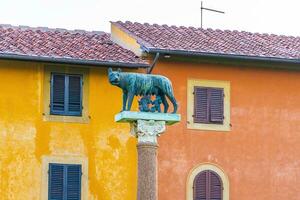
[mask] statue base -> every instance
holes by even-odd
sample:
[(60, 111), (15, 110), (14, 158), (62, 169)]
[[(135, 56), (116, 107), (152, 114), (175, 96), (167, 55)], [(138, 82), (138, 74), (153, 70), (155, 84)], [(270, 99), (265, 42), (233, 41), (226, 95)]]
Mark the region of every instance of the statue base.
[(171, 125), (180, 121), (181, 117), (180, 114), (162, 113), (143, 112), (124, 111), (123, 111), (115, 115), (115, 121), (118, 122), (126, 122), (128, 123), (135, 122), (138, 120), (148, 120), (161, 121), (165, 121), (166, 126), (167, 125)]
[(157, 200), (157, 193), (158, 195), (157, 186), (157, 147), (158, 149), (157, 139), (166, 129), (166, 125), (170, 125), (180, 121), (181, 116), (178, 114), (162, 113), (140, 112), (123, 111), (115, 116), (115, 122), (125, 122), (130, 123), (131, 127), (131, 134), (137, 138), (138, 142), (137, 146), (138, 154), (138, 183), (137, 200)]

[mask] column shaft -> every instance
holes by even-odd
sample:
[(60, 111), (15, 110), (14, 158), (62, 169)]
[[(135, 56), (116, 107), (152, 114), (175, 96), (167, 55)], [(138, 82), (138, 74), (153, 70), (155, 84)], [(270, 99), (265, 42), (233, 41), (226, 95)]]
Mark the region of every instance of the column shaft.
[(154, 143), (140, 143), (137, 145), (138, 155), (138, 189), (137, 200), (157, 200), (157, 148), (158, 146)]

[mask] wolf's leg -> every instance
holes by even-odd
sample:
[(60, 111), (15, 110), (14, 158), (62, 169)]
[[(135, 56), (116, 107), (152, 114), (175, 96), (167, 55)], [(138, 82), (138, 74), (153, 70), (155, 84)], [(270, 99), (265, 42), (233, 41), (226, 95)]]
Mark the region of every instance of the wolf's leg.
[(177, 103), (175, 97), (174, 98), (173, 94), (166, 94), (172, 103), (174, 108), (172, 113), (176, 113), (177, 111), (177, 106), (178, 108)]
[(163, 94), (160, 95), (163, 105), (164, 105), (164, 113), (167, 113), (169, 105), (167, 101), (166, 96)]
[(128, 91), (123, 91), (123, 104), (122, 111), (125, 111), (126, 110), (127, 96), (128, 98), (127, 92)]
[(128, 101), (127, 110), (130, 111), (134, 97), (134, 93), (133, 92), (129, 92), (128, 95)]

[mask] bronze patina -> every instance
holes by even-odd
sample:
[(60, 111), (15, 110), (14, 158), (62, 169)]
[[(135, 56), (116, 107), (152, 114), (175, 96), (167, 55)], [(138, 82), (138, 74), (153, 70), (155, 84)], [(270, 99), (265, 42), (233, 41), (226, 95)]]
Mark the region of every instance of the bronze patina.
[[(148, 112), (160, 112), (160, 104), (162, 103), (164, 106), (164, 112), (167, 113), (169, 106), (166, 96), (172, 102), (173, 106), (173, 113), (177, 113), (177, 103), (175, 99), (171, 82), (168, 78), (160, 75), (147, 74), (133, 73), (122, 72), (121, 69), (114, 71), (109, 67), (108, 72), (109, 82), (114, 85), (122, 89), (123, 93), (123, 106), (122, 111), (129, 110), (131, 109), (132, 103), (134, 96), (140, 96), (142, 97), (139, 103), (139, 107), (141, 111)], [(155, 100), (151, 101), (151, 96), (155, 96)], [(149, 108), (150, 104), (153, 107)]]

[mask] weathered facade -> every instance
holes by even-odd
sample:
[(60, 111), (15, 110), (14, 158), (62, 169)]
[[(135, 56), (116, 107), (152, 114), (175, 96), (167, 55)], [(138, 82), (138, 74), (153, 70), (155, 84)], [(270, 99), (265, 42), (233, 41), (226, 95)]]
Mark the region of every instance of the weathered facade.
[[(48, 199), (48, 181), (49, 163), (78, 164), (82, 165), (81, 194), (81, 200), (100, 199), (124, 199), (131, 200), (136, 198), (136, 142), (134, 137), (130, 136), (128, 125), (116, 124), (113, 116), (120, 111), (122, 106), (120, 99), (122, 92), (108, 83), (106, 66), (132, 67), (148, 65), (124, 49), (111, 45), (99, 44), (100, 47), (105, 48), (104, 52), (99, 51), (99, 56), (92, 60), (81, 58), (80, 60), (91, 64), (77, 64), (75, 58), (65, 58), (68, 54), (53, 58), (44, 56), (42, 50), (39, 56), (21, 55), (17, 53), (18, 58), (8, 59), (11, 55), (6, 52), (2, 52), (1, 56), (6, 57), (0, 60), (1, 87), (0, 105), (0, 200), (27, 200)], [(81, 117), (49, 115), (50, 81), (50, 75), (55, 72), (70, 74), (83, 74), (83, 108)], [(3, 37), (4, 31), (10, 31), (16, 41), (21, 38), (26, 42), (25, 32), (30, 35), (30, 31), (36, 34), (35, 30), (21, 30), (17, 27), (4, 28), (0, 31)], [(40, 30), (41, 35), (53, 35), (48, 40), (52, 42), (54, 35), (57, 41), (59, 36), (65, 37), (69, 33), (53, 30)], [(63, 39), (75, 42), (80, 47), (80, 38), (90, 33), (70, 33), (70, 37)], [(112, 61), (108, 56), (118, 51), (119, 58), (113, 56), (116, 60)], [(93, 33), (91, 37), (98, 38), (100, 42), (103, 35), (99, 33)], [(5, 47), (4, 42), (10, 42), (6, 39), (0, 43), (1, 48)], [(84, 51), (76, 48), (73, 52)], [(46, 61), (35, 60), (43, 57)], [(42, 45), (47, 46), (47, 38)], [(31, 44), (25, 43), (24, 46), (28, 47)], [(132, 62), (127, 58), (133, 58)], [(37, 35), (32, 38), (36, 39)]]
[[(137, 176), (137, 163), (136, 138), (130, 135), (128, 125), (114, 123), (114, 115), (122, 109), (121, 91), (109, 84), (107, 76), (107, 67), (123, 67), (125, 71), (130, 70), (143, 73), (152, 63), (156, 55), (158, 59), (153, 65), (153, 74), (163, 74), (172, 81), (176, 99), (179, 105), (178, 113), (182, 116), (181, 122), (172, 126), (159, 138), (158, 163), (158, 198), (162, 200), (177, 199), (193, 200), (199, 194), (205, 193), (205, 198), (211, 199), (213, 195), (219, 195), (218, 200), (233, 200), (298, 199), (299, 164), (300, 100), (300, 60), (300, 37), (292, 37), (179, 27), (174, 27), (145, 24), (114, 22), (111, 34), (88, 32), (75, 32), (63, 30), (47, 30), (0, 26), (0, 79), (0, 199), (7, 200), (32, 199), (49, 199), (49, 190), (50, 164), (73, 165), (81, 165), (80, 199), (111, 200), (136, 200)], [(53, 74), (59, 76), (65, 73), (69, 76), (80, 75), (82, 83), (81, 92), (81, 99), (82, 106), (80, 116), (61, 115), (53, 114)], [(222, 89), (222, 119), (197, 118), (197, 100), (195, 88)], [(212, 182), (217, 181), (216, 190), (211, 189), (195, 191), (204, 176)]]
[[(216, 65), (212, 64), (186, 63), (170, 62), (158, 62), (154, 73), (160, 73), (170, 77), (173, 81), (180, 106), (180, 112), (182, 116), (182, 123), (170, 128), (167, 133), (160, 138), (159, 161), (159, 199), (171, 199), (176, 196), (180, 199), (184, 199), (191, 188), (188, 184), (189, 179), (193, 169), (205, 164), (215, 165), (225, 173), (229, 181), (229, 199), (239, 199), (247, 200), (253, 199), (253, 191), (255, 191), (255, 199), (281, 199), (287, 196), (291, 199), (298, 199), (299, 188), (296, 186), (300, 175), (298, 171), (299, 162), (297, 150), (299, 146), (300, 116), (299, 103), (300, 75), (299, 71), (261, 69), (253, 67)], [(230, 131), (197, 130), (188, 128), (187, 96), (188, 82), (191, 79), (230, 81)], [(180, 72), (180, 79), (174, 72)]]
[(87, 173), (83, 172), (82, 182), (88, 182), (88, 186), (82, 193), (82, 199), (134, 199), (136, 194), (136, 163), (135, 138), (130, 136), (128, 126), (116, 124), (114, 120), (114, 114), (119, 112), (122, 106), (119, 100), (121, 92), (108, 84), (107, 77), (107, 70), (103, 68), (87, 68), (89, 78), (88, 83), (88, 92), (84, 94), (89, 96), (88, 104), (89, 114), (87, 121), (70, 121), (66, 118), (53, 120), (45, 118), (44, 109), (44, 103), (45, 65), (40, 63), (12, 61), (0, 61), (1, 85), (1, 101), (0, 105), (1, 121), (1, 140), (0, 144), (1, 160), (1, 178), (0, 199), (6, 200), (33, 199), (46, 199), (47, 191), (46, 186), (48, 173), (43, 168), (49, 161), (67, 163), (81, 163), (86, 169)]
[[(159, 140), (158, 169), (159, 191), (159, 199), (182, 199), (191, 200), (195, 199), (194, 182), (196, 175), (203, 171), (208, 170), (215, 172), (220, 178), (222, 182), (222, 197), (215, 199), (232, 200), (260, 200), (271, 199), (276, 200), (289, 198), (294, 200), (299, 199), (299, 189), (297, 185), (300, 177), (299, 168), (300, 163), (298, 150), (300, 142), (300, 96), (299, 49), (295, 43), (299, 42), (299, 38), (291, 37), (290, 42), (294, 39), (294, 43), (289, 45), (287, 41), (288, 37), (278, 36), (282, 39), (280, 44), (272, 42), (268, 37), (280, 41), (277, 37), (266, 35), (257, 35), (249, 33), (231, 32), (223, 33), (228, 38), (236, 39), (232, 41), (217, 41), (221, 38), (222, 32), (218, 31), (144, 24), (115, 22), (112, 26), (112, 38), (119, 37), (115, 41), (124, 46), (131, 45), (134, 52), (139, 52), (144, 48), (144, 53), (152, 60), (156, 54), (161, 53), (152, 73), (166, 75), (172, 82), (179, 105), (179, 112), (182, 117), (181, 123), (174, 125)], [(194, 123), (194, 86), (217, 87), (224, 88), (224, 120), (222, 125)], [(211, 55), (202, 53), (197, 54), (197, 49), (190, 52), (184, 48), (200, 47), (196, 44), (186, 45), (190, 42), (189, 37), (202, 37), (208, 37), (204, 46), (208, 48), (212, 46)], [(258, 42), (255, 38), (261, 38), (260, 46), (269, 45), (268, 49), (263, 56), (260, 48), (246, 46), (248, 40), (254, 47)], [(221, 54), (227, 46), (232, 55)], [(237, 56), (238, 53), (256, 55), (252, 57)], [(293, 50), (283, 47), (284, 42), (289, 47), (295, 46)], [(138, 44), (135, 48), (141, 49), (135, 51), (132, 44)], [(193, 35), (193, 31), (199, 31), (197, 35)], [(244, 52), (233, 52), (242, 49)], [(246, 45), (241, 48), (237, 45)]]

